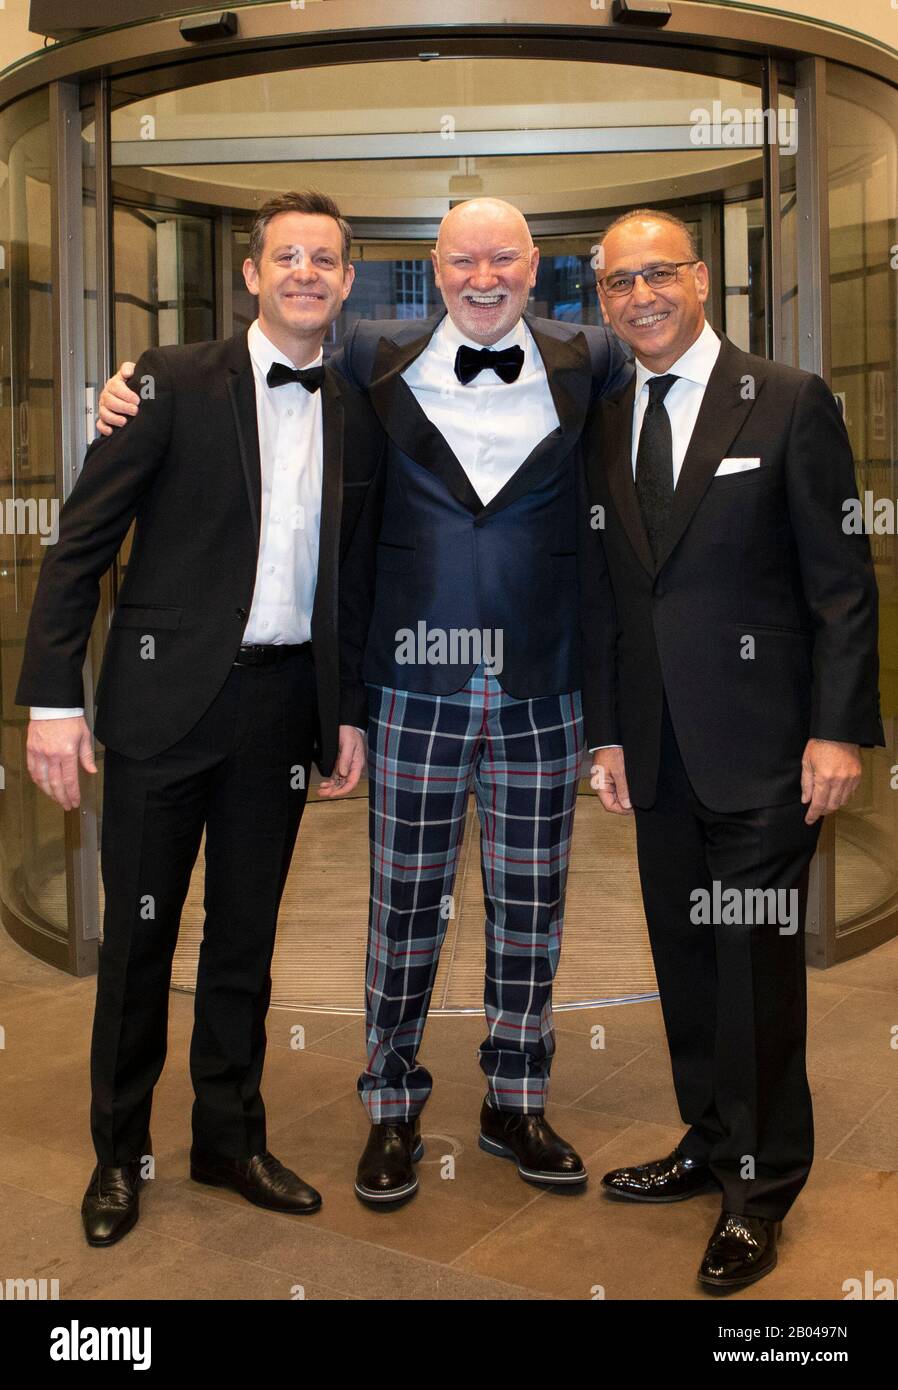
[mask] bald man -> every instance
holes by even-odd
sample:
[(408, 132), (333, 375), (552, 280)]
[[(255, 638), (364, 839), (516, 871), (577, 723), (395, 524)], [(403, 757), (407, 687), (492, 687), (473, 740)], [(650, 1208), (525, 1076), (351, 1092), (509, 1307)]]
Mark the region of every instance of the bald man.
[[(551, 998), (561, 939), (573, 813), (584, 742), (581, 690), (587, 662), (597, 712), (609, 706), (601, 682), (611, 678), (612, 607), (591, 591), (590, 645), (582, 645), (577, 529), (588, 516), (579, 463), (580, 437), (588, 410), (598, 396), (622, 389), (633, 369), (610, 331), (535, 318), (525, 312), (540, 256), (522, 214), (504, 201), (484, 198), (458, 205), (443, 220), (431, 259), (447, 312), (425, 321), (361, 321), (352, 328), (333, 363), (368, 394), (389, 438), (378, 486), (372, 488), (342, 580), (341, 638), (347, 687), (362, 679), (368, 687), (371, 886), (366, 988), (367, 1062), (358, 1087), (372, 1126), (354, 1184), (359, 1199), (376, 1207), (404, 1202), (418, 1190), (414, 1165), (423, 1152), (419, 1118), (433, 1083), (418, 1055), (447, 924), (455, 914), (453, 890), (471, 790), (481, 824), (481, 862), (486, 914), (485, 1039), (478, 1052), (488, 1087), (480, 1118), (480, 1148), (514, 1161), (523, 1180), (574, 1187), (588, 1177), (580, 1157), (552, 1128), (544, 1115), (554, 1043)], [(137, 404), (114, 380), (109, 387)]]

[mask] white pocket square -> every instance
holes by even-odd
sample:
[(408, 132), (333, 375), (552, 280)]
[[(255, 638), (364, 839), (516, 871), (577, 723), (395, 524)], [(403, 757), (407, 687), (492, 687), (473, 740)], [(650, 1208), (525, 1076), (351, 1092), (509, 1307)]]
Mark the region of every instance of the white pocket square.
[(748, 471), (761, 467), (761, 459), (757, 457), (732, 457), (723, 459), (715, 472), (715, 476), (721, 476)]

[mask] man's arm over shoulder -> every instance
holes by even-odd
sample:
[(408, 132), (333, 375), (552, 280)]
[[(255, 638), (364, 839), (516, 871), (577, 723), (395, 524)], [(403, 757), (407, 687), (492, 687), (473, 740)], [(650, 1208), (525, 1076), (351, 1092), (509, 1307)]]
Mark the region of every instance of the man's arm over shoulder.
[(99, 600), (101, 577), (110, 566), (138, 510), (142, 498), (167, 453), (172, 417), (172, 384), (164, 350), (150, 349), (141, 356), (132, 382), (146, 397), (128, 429), (118, 430), (110, 437), (95, 440), (87, 451), (80, 476), (61, 511), (58, 538), (44, 559), (34, 599), (16, 701), (20, 704), (51, 707), (75, 707), (83, 704), (82, 667), (87, 643)]
[(586, 336), (591, 358), (593, 381), (593, 400), (603, 396), (613, 396), (625, 388), (633, 374), (634, 368), (632, 355), (613, 331), (605, 326), (585, 325), (583, 329)]
[(810, 737), (872, 746), (884, 744), (878, 698), (878, 594), (868, 537), (853, 532), (850, 519), (858, 493), (849, 437), (832, 393), (820, 376), (808, 374), (798, 387), (787, 443), (786, 478), (791, 524), (796, 539), (804, 591), (814, 621), (813, 686)]

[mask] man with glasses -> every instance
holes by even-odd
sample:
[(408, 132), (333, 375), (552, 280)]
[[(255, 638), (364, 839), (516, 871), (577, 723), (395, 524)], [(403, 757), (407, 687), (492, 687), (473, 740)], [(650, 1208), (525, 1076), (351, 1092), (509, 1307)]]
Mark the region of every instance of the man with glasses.
[(703, 316), (710, 280), (685, 224), (666, 213), (637, 210), (617, 219), (605, 234), (598, 288), (605, 321), (636, 353), (636, 376), (623, 391), (598, 403), (584, 440), (591, 503), (605, 524), (593, 534), (594, 592), (610, 577), (618, 614), (616, 701), (606, 703), (591, 748), (615, 725), (622, 746), (596, 749), (593, 782), (607, 811), (635, 815), (640, 876), (680, 1112), (688, 1130), (671, 1155), (607, 1173), (602, 1185), (611, 1197), (652, 1203), (680, 1201), (716, 1185), (723, 1208), (699, 1270), (703, 1286), (728, 1292), (766, 1275), (776, 1263), (779, 1226), (808, 1177), (814, 1147), (811, 1102), (805, 1067), (806, 1007), (804, 924), (809, 866), (824, 817), (846, 803), (861, 779), (860, 745), (883, 744), (877, 689), (877, 593), (867, 538), (843, 532), (844, 503), (857, 496), (850, 444), (832, 393), (819, 377), (747, 354), (713, 331)]

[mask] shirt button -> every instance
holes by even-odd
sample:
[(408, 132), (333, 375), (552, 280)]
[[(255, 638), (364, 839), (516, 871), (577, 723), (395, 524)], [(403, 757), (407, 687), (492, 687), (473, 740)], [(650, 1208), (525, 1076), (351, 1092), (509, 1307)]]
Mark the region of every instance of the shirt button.
[(288, 417), (292, 417), (293, 413), (292, 407), (291, 409), (287, 409), (286, 414)]

